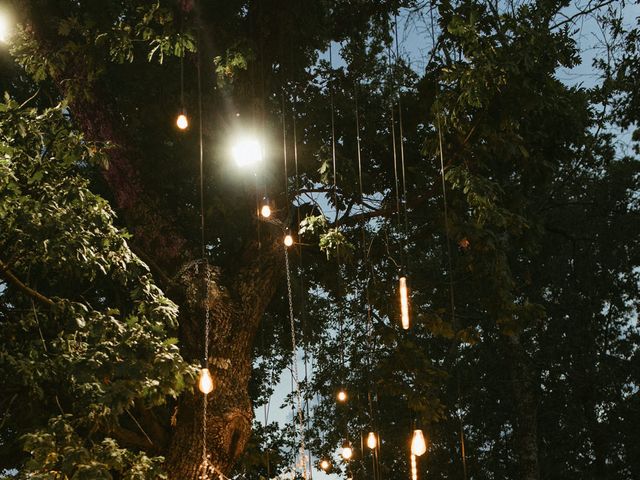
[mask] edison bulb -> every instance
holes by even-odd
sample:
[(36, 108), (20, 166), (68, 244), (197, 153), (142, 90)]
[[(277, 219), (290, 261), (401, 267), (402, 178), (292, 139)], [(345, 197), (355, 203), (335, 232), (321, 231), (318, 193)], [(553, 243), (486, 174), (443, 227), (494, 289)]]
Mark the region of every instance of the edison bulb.
[(418, 429), (413, 431), (413, 435), (411, 445), (411, 454), (417, 456), (423, 455), (426, 451), (426, 443), (424, 435), (422, 430)]
[(353, 450), (349, 443), (345, 443), (342, 448), (341, 454), (344, 460), (348, 460), (352, 458), (353, 454)]
[(347, 399), (347, 395), (346, 391), (341, 389), (337, 394), (337, 400), (340, 402), (345, 402)]
[(4, 12), (0, 11), (0, 42), (4, 43), (9, 41), (9, 37), (10, 31), (9, 20), (8, 16)]
[(261, 215), (265, 218), (266, 218), (270, 217), (271, 213), (271, 209), (269, 205), (267, 204), (266, 204), (261, 207)]
[(325, 471), (327, 471), (330, 467), (330, 462), (325, 459), (323, 459), (320, 463), (320, 468)]
[(179, 114), (176, 120), (176, 125), (180, 130), (184, 130), (189, 127), (188, 126), (189, 124), (187, 116), (183, 113), (182, 113), (180, 114)]
[(261, 144), (257, 139), (249, 137), (242, 137), (237, 139), (231, 148), (231, 154), (236, 164), (240, 167), (242, 167), (259, 163), (263, 160), (263, 152)]
[(401, 312), (402, 328), (406, 330), (410, 328), (409, 309), (407, 282), (406, 277), (402, 276), (399, 280), (399, 285), (401, 308)]
[(202, 368), (200, 371), (199, 383), (198, 385), (199, 389), (202, 393), (206, 394), (210, 393), (213, 389), (213, 381), (212, 377), (208, 368)]
[(293, 242), (293, 237), (289, 234), (287, 234), (284, 238), (284, 242), (285, 246), (289, 247), (293, 245), (294, 241)]
[(369, 432), (367, 438), (367, 445), (369, 449), (374, 450), (377, 446), (377, 437), (375, 433), (373, 432)]

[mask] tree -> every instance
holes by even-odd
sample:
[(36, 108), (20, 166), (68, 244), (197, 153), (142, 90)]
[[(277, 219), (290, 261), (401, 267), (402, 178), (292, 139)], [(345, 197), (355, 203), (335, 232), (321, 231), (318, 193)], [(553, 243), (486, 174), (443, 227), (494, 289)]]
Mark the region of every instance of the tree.
[[(567, 2), (545, 0), (524, 5), (471, 1), (422, 5), (415, 2), (228, 2), (221, 6), (189, 2), (105, 2), (90, 4), (60, 0), (20, 2), (21, 27), (11, 53), (30, 78), (13, 66), (1, 84), (17, 97), (36, 96), (22, 105), (8, 97), (2, 109), (2, 292), (2, 378), (12, 379), (3, 393), (3, 467), (42, 477), (133, 478), (194, 478), (202, 458), (201, 396), (192, 385), (203, 350), (203, 319), (211, 320), (208, 364), (213, 368), (217, 388), (209, 396), (205, 432), (212, 463), (229, 474), (249, 442), (253, 408), (268, 398), (269, 382), (289, 360), (291, 343), (283, 278), (282, 230), (303, 221), (304, 241), (319, 247), (298, 248), (293, 294), (304, 301), (295, 328), (315, 363), (315, 375), (303, 386), (306, 397), (318, 396), (307, 438), (315, 455), (328, 455), (346, 438), (356, 445), (359, 433), (376, 428), (384, 441), (379, 462), (386, 478), (404, 477), (407, 467), (405, 437), (415, 423), (431, 433), (429, 475), (445, 478), (550, 478), (580, 475), (596, 478), (632, 478), (633, 432), (620, 439), (614, 432), (637, 412), (631, 396), (637, 329), (629, 324), (637, 297), (637, 161), (618, 157), (596, 108), (611, 93), (564, 85), (556, 73), (579, 62), (574, 34), (560, 17)], [(283, 190), (280, 147), (274, 147), (263, 183), (277, 207), (277, 221), (266, 222), (253, 214), (254, 180), (231, 179), (223, 146), (239, 122), (264, 130), (274, 146), (283, 139), (290, 153), (296, 127), (298, 158)], [(401, 7), (425, 13), (433, 34), (429, 60), (419, 76), (391, 51), (395, 14)], [(180, 111), (180, 69), (184, 68), (187, 112), (198, 112), (198, 71), (202, 71), (204, 143), (204, 233), (201, 229), (197, 127), (177, 133), (167, 112)], [(241, 469), (262, 473), (287, 466), (286, 451), (268, 426), (259, 430)], [(400, 264), (411, 278), (414, 327), (408, 335), (399, 330), (393, 294)], [(369, 457), (360, 451), (348, 467), (355, 476), (370, 475)], [(317, 54), (337, 41), (344, 66), (331, 65)], [(260, 435), (280, 450), (264, 466)], [(346, 405), (337, 405), (332, 397), (340, 385), (355, 393)], [(446, 199), (441, 195), (440, 160), (445, 170)], [(361, 138), (363, 177), (359, 173), (357, 137)], [(338, 169), (332, 173), (332, 138)]]

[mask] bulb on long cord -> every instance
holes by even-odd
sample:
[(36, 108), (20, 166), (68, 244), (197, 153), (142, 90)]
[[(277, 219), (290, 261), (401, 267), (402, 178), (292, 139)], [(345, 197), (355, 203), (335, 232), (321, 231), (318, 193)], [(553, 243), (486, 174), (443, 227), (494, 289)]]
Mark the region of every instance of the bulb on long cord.
[(189, 125), (188, 119), (185, 113), (183, 112), (178, 115), (178, 116), (176, 120), (176, 124), (179, 129), (181, 130), (185, 130)]
[(340, 389), (342, 390), (339, 390), (336, 397), (339, 402), (345, 402), (347, 399), (347, 394), (345, 390), (344, 389)]
[(201, 368), (200, 373), (198, 385), (199, 389), (202, 393), (206, 394), (210, 393), (213, 389), (213, 380), (210, 372), (208, 368)]
[(412, 480), (416, 480), (418, 479), (417, 464), (416, 455), (412, 454), (411, 457), (411, 472)]
[(347, 461), (351, 459), (353, 455), (353, 450), (349, 442), (345, 441), (342, 448), (341, 454), (344, 460), (348, 460)]
[(426, 451), (426, 443), (424, 435), (422, 430), (418, 429), (413, 431), (413, 435), (411, 445), (411, 454), (417, 456), (423, 455)]
[(284, 236), (284, 242), (285, 246), (289, 247), (293, 245), (294, 241), (292, 235), (288, 234)]
[(409, 307), (407, 280), (405, 276), (401, 276), (399, 280), (399, 288), (400, 298), (401, 314), (402, 328), (406, 330), (410, 328)]
[(367, 438), (367, 445), (369, 449), (373, 450), (377, 448), (378, 441), (375, 432), (369, 432)]

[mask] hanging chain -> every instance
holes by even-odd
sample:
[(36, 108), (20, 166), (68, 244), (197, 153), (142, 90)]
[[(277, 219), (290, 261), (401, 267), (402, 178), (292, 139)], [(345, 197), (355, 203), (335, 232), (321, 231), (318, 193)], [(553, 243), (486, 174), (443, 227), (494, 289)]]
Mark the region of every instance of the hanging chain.
[(297, 347), (295, 331), (295, 323), (293, 303), (293, 298), (291, 284), (291, 277), (288, 251), (286, 247), (284, 248), (285, 258), (286, 276), (290, 323), (292, 343), (292, 372), (294, 384), (296, 392), (297, 414), (298, 420), (298, 434), (300, 438), (300, 443), (299, 452), (302, 468), (303, 479), (307, 480), (307, 467), (305, 442), (304, 421), (303, 411), (297, 364)]

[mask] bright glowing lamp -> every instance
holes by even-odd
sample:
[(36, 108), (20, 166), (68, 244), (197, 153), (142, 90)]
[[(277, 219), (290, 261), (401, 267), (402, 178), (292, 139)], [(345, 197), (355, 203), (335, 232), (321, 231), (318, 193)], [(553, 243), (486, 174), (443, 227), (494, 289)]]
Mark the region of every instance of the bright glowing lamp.
[(330, 464), (328, 460), (324, 459), (320, 461), (320, 468), (325, 471), (329, 470), (330, 466)]
[(407, 284), (407, 280), (405, 276), (401, 276), (399, 280), (399, 287), (401, 307), (401, 312), (402, 328), (406, 330), (410, 328), (409, 309), (408, 293)]
[(348, 460), (347, 461), (351, 459), (353, 455), (353, 450), (349, 442), (345, 441), (342, 448), (341, 454), (344, 460)]
[(9, 16), (4, 12), (0, 10), (0, 42), (4, 43), (8, 41), (10, 32), (10, 25)]
[(340, 402), (345, 402), (347, 399), (347, 394), (345, 390), (343, 389), (341, 389), (337, 394), (337, 400)]
[(294, 241), (292, 236), (290, 234), (286, 234), (284, 238), (284, 242), (285, 246), (289, 247), (293, 245)]
[(199, 389), (202, 393), (206, 394), (210, 393), (213, 389), (213, 380), (210, 372), (208, 368), (202, 368), (200, 371), (199, 381), (198, 385)]
[(178, 115), (178, 116), (176, 120), (176, 124), (179, 129), (181, 130), (185, 130), (189, 125), (188, 119), (185, 113), (183, 112)]
[(376, 449), (377, 445), (377, 437), (375, 433), (376, 432), (369, 432), (367, 438), (367, 444), (368, 448), (372, 450)]
[(413, 431), (413, 435), (411, 445), (411, 454), (417, 456), (423, 455), (426, 451), (426, 443), (424, 435), (422, 430), (418, 429)]
[(261, 213), (262, 217), (266, 218), (270, 217), (271, 213), (271, 209), (268, 203), (265, 203), (261, 208)]
[(236, 140), (231, 149), (232, 156), (236, 164), (240, 167), (257, 164), (263, 160), (263, 153), (261, 145), (257, 139), (250, 137), (241, 137)]

